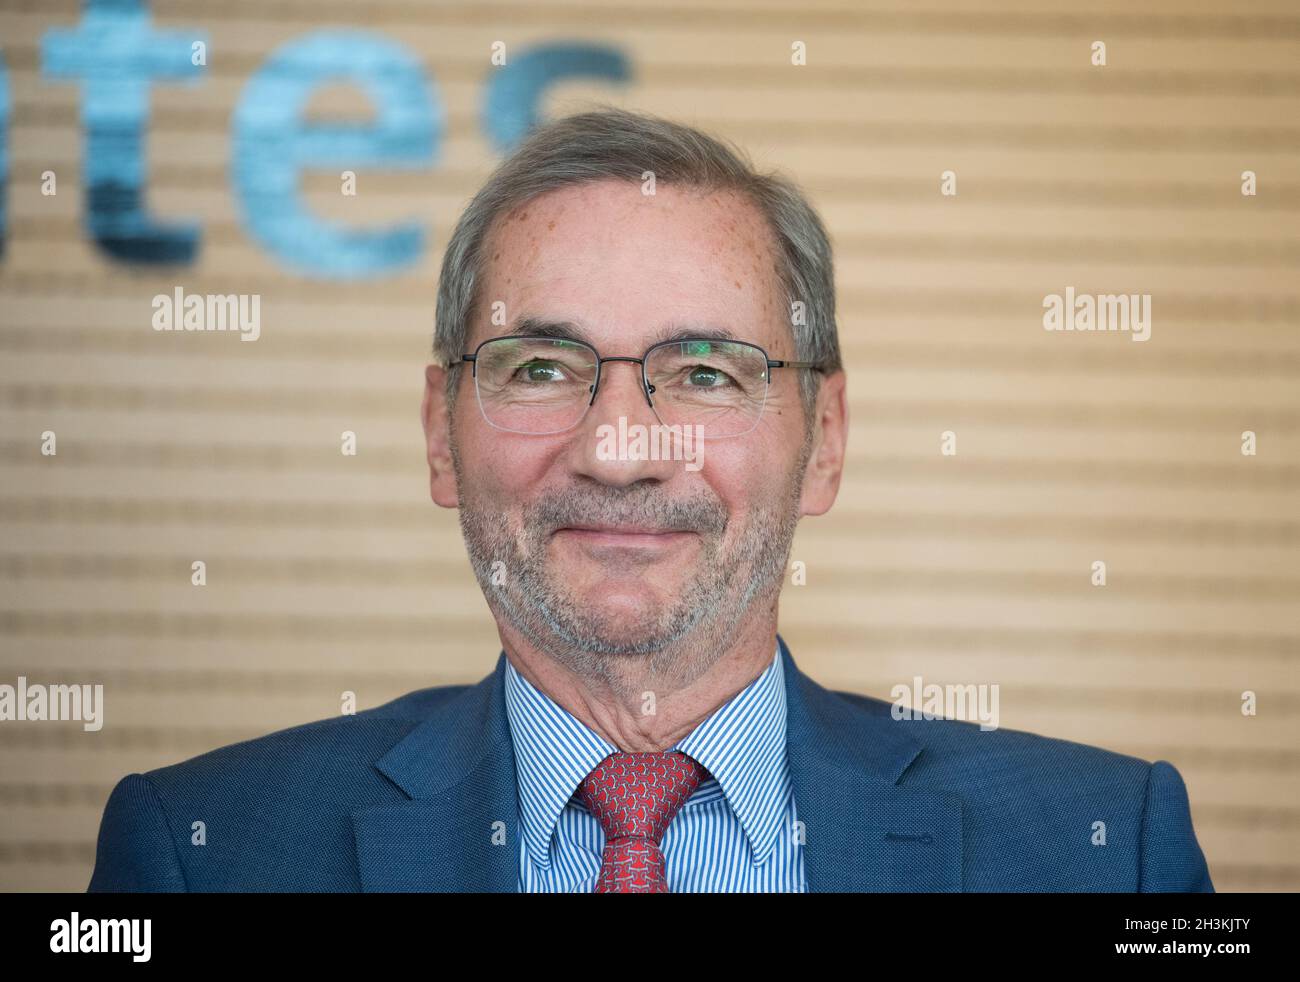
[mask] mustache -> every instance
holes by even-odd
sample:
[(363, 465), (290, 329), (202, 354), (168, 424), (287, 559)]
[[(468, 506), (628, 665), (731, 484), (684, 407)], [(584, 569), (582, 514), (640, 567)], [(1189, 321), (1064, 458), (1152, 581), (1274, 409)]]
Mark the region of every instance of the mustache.
[(624, 525), (668, 531), (688, 531), (719, 534), (726, 529), (728, 517), (725, 507), (715, 498), (705, 495), (683, 498), (670, 496), (649, 486), (624, 488), (595, 486), (545, 492), (525, 509), (525, 526), (539, 534), (548, 535), (561, 528), (592, 524)]

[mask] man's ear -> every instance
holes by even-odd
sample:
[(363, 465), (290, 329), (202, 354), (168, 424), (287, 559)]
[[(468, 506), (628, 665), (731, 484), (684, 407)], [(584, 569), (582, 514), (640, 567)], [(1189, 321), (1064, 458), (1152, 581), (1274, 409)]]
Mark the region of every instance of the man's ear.
[(847, 447), (848, 416), (845, 372), (837, 371), (822, 379), (815, 405), (815, 422), (809, 459), (805, 470), (801, 502), (801, 515), (821, 515), (828, 511), (834, 503), (842, 477)]
[(458, 506), (458, 494), (454, 469), (450, 452), (450, 434), (446, 395), (446, 380), (447, 370), (431, 363), (425, 370), (425, 390), (422, 403), (421, 413), (426, 443), (427, 460), (430, 471), (430, 491), (432, 500), (443, 507), (454, 508)]

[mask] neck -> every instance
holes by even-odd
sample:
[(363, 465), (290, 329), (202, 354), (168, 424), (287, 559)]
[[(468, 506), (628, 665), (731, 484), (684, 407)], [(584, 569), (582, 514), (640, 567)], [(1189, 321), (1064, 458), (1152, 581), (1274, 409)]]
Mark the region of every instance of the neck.
[(669, 749), (754, 680), (771, 664), (776, 648), (776, 604), (769, 611), (733, 634), (726, 648), (706, 642), (701, 648), (709, 653), (702, 665), (686, 676), (673, 665), (666, 671), (655, 674), (651, 665), (665, 661), (653, 653), (643, 656), (606, 656), (611, 660), (597, 676), (581, 676), (552, 655), (531, 643), (510, 625), (498, 622), (503, 648), (512, 665), (528, 682), (608, 742), (625, 752), (656, 752)]

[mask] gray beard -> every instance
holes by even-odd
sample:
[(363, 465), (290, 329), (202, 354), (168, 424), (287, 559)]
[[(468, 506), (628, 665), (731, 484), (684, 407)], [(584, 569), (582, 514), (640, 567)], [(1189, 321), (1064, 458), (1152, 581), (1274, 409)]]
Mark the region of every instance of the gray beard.
[[(580, 677), (615, 687), (628, 675), (659, 679), (675, 688), (687, 685), (717, 662), (735, 640), (737, 626), (756, 599), (775, 602), (781, 588), (799, 516), (800, 488), (812, 441), (806, 439), (797, 465), (775, 499), (751, 511), (732, 551), (724, 553), (720, 545), (730, 522), (721, 502), (705, 491), (689, 498), (668, 497), (659, 486), (646, 482), (620, 489), (592, 482), (570, 489), (548, 491), (524, 508), (522, 530), (511, 530), (499, 511), (481, 511), (463, 495), (458, 511), (469, 558), (489, 607), (538, 648)], [(629, 629), (592, 610), (561, 589), (563, 579), (551, 569), (545, 547), (556, 528), (587, 523), (634, 524), (695, 531), (701, 538), (701, 552), (693, 576), (680, 595)], [(463, 472), (454, 442), (450, 450), (459, 483)], [(628, 658), (641, 661), (640, 669), (629, 672)]]

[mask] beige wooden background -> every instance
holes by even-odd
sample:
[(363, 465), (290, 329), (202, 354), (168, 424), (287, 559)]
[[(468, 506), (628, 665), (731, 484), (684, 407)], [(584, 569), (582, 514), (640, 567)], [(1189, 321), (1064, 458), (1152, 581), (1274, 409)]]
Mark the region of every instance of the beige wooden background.
[[(851, 459), (838, 507), (801, 528), (793, 556), (808, 563), (808, 585), (787, 588), (781, 624), (801, 666), (824, 684), (885, 696), (897, 681), (998, 682), (1003, 724), (1174, 762), (1189, 783), (1197, 829), (1220, 890), (1300, 889), (1300, 437), (1300, 10), (1290, 3), (985, 0), (708, 0), (456, 3), (235, 0), (154, 3), (155, 25), (202, 27), (219, 55), (200, 86), (154, 85), (149, 143), (151, 213), (203, 222), (201, 261), (178, 273), (109, 263), (83, 238), (77, 87), (40, 78), (39, 37), (82, 18), (75, 0), (0, 3), (0, 47), (12, 82), (10, 240), (0, 274), (0, 682), (103, 682), (106, 726), (0, 722), (0, 888), (84, 889), (103, 803), (119, 777), (339, 711), (340, 692), (354, 689), (365, 708), (421, 686), (477, 680), (495, 664), (498, 642), (466, 560), (454, 514), (429, 503), (418, 413), (441, 243), (494, 160), (478, 120), (490, 44), (595, 39), (620, 46), (634, 66), (630, 85), (563, 84), (546, 104), (551, 115), (602, 100), (670, 115), (738, 139), (762, 165), (784, 168), (806, 186), (834, 234), (852, 417)], [(229, 115), (247, 78), (277, 45), (328, 22), (375, 30), (416, 52), (448, 111), (439, 163), (416, 175), (361, 171), (357, 198), (342, 198), (334, 173), (308, 177), (309, 200), (320, 214), (364, 224), (411, 214), (427, 224), (432, 245), (418, 266), (395, 278), (343, 285), (296, 277), (256, 245), (236, 221), (228, 173)], [(262, 294), (262, 339), (152, 332), (150, 297), (174, 290)], [(1082, 292), (1152, 294), (1152, 339), (1043, 331), (1042, 297), (1071, 285)], [(361, 97), (341, 85), (313, 101), (319, 115), (366, 113)], [(209, 586), (189, 586), (192, 560), (208, 562)], [(58, 457), (39, 455), (40, 432), (58, 432)], [(359, 456), (339, 454), (343, 429), (359, 433)], [(939, 455), (941, 431), (958, 433), (958, 457)], [(958, 196), (939, 196), (941, 171), (958, 173)], [(60, 175), (55, 198), (38, 194), (44, 169)], [(809, 65), (790, 66), (791, 41), (807, 42)], [(1108, 66), (1089, 64), (1091, 41), (1107, 42)], [(1258, 173), (1259, 195), (1241, 196), (1241, 171)], [(1258, 692), (1259, 716), (1241, 716), (1244, 689)], [(1090, 585), (1090, 563), (1108, 563), (1109, 585)], [(1239, 453), (1245, 429), (1258, 432), (1258, 456)]]

